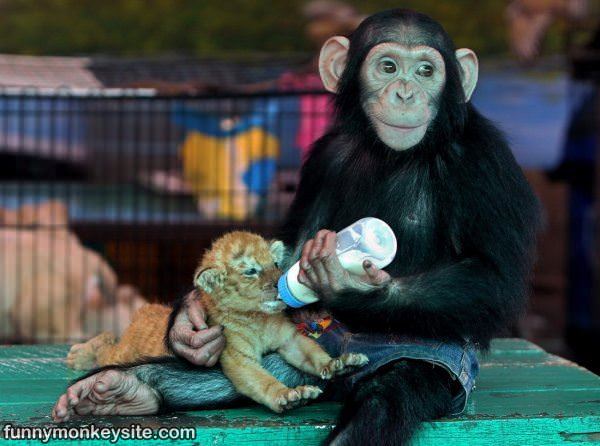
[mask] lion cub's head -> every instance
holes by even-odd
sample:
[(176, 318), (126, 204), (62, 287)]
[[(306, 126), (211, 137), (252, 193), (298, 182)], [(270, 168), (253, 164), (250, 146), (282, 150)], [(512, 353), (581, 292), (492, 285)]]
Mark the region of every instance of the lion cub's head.
[(277, 298), (277, 281), (282, 273), (277, 265), (282, 261), (284, 253), (284, 244), (280, 241), (274, 241), (270, 243), (260, 236), (252, 233), (238, 231), (229, 233), (214, 241), (210, 249), (205, 253), (194, 275), (194, 284), (211, 296), (211, 300), (221, 309), (229, 309), (239, 311), (258, 311), (266, 313), (273, 313), (282, 311), (286, 305)]

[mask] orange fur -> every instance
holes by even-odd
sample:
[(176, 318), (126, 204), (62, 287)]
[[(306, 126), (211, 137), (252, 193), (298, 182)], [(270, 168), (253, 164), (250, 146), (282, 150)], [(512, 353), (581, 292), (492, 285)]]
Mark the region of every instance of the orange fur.
[(158, 304), (145, 304), (134, 315), (130, 325), (126, 329), (118, 342), (113, 334), (109, 332), (103, 332), (85, 343), (73, 345), (67, 357), (67, 366), (79, 370), (86, 370), (94, 367), (115, 364), (126, 364), (147, 357), (157, 357), (170, 355), (164, 344), (164, 337), (167, 328), (169, 315), (171, 311), (170, 307)]
[[(318, 396), (322, 392), (318, 387), (305, 385), (290, 389), (261, 367), (261, 358), (266, 353), (276, 351), (290, 364), (307, 373), (327, 379), (365, 364), (368, 359), (363, 355), (350, 353), (333, 360), (315, 341), (299, 333), (294, 324), (282, 313), (286, 305), (278, 299), (276, 285), (281, 273), (277, 266), (284, 256), (284, 245), (279, 241), (268, 243), (263, 237), (247, 232), (231, 232), (217, 239), (203, 257), (194, 275), (194, 282), (201, 292), (197, 293), (208, 315), (208, 325), (223, 325), (226, 346), (220, 358), (223, 371), (239, 392), (278, 412), (301, 404)], [(71, 367), (81, 369), (101, 365), (127, 363), (143, 357), (162, 356), (169, 354), (163, 344), (170, 308), (160, 305), (146, 305), (138, 311), (119, 342), (106, 332), (85, 343), (73, 346), (66, 361)]]

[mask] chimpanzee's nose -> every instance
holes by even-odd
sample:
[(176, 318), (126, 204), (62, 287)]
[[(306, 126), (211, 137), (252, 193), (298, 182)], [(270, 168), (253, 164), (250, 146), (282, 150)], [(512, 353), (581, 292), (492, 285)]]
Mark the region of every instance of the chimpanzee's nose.
[(403, 83), (397, 88), (396, 89), (396, 95), (401, 101), (406, 102), (410, 101), (413, 98), (414, 94), (413, 90), (404, 83)]

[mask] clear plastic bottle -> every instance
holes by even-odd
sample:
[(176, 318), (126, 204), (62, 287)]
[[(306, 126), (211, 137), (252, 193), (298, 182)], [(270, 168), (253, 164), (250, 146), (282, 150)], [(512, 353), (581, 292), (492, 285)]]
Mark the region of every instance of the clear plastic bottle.
[[(355, 275), (364, 275), (363, 261), (370, 260), (377, 268), (383, 268), (391, 263), (395, 256), (397, 248), (396, 238), (391, 228), (382, 220), (372, 217), (367, 217), (359, 220), (341, 231), (337, 235), (336, 253), (343, 268)], [(278, 288), (279, 298), (291, 307), (298, 308), (317, 301), (318, 297), (315, 292), (298, 281), (298, 277), (300, 266), (298, 261), (278, 280)]]

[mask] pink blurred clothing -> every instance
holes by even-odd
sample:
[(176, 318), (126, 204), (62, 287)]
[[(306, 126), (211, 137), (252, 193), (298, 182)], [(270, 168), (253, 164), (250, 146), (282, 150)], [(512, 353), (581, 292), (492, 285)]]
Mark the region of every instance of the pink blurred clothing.
[(309, 94), (301, 95), (300, 100), (300, 119), (296, 142), (302, 153), (302, 160), (306, 159), (307, 155), (312, 143), (324, 134), (330, 122), (331, 116), (333, 116), (333, 109), (330, 96), (325, 93), (323, 89), (323, 85), (320, 78), (317, 74), (313, 73), (286, 72), (282, 74), (278, 81), (280, 91), (323, 91), (323, 94)]

